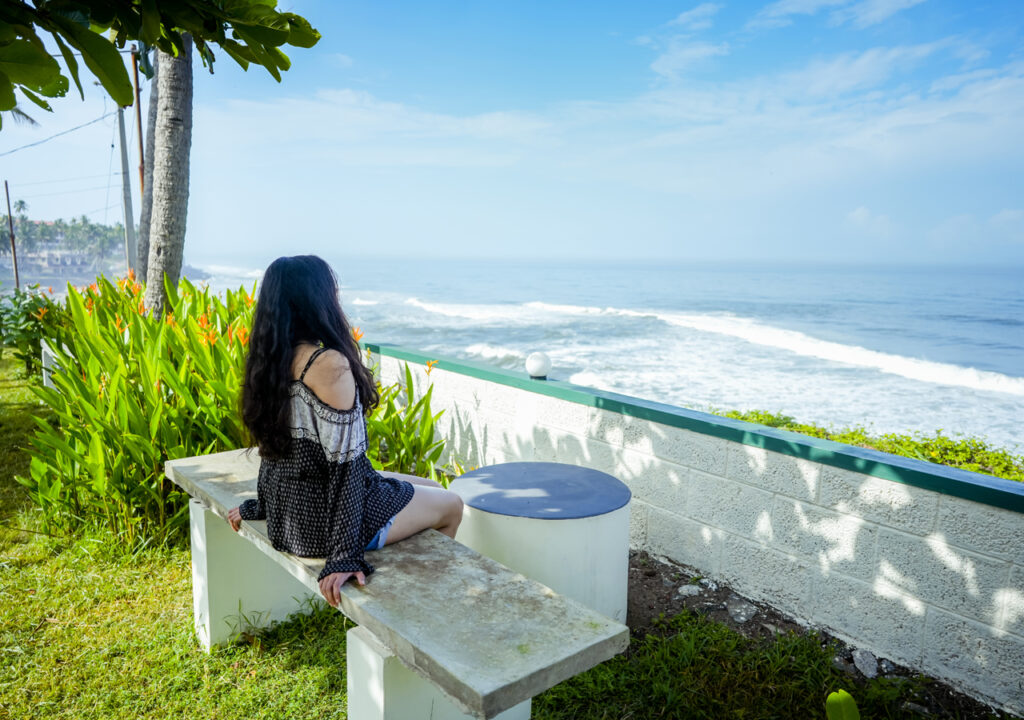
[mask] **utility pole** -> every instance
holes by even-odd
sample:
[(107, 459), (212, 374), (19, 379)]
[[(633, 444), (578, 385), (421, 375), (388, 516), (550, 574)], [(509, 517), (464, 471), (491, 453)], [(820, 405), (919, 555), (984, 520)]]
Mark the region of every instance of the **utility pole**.
[(137, 127), (139, 158), (140, 190), (140, 196), (144, 196), (145, 188), (145, 161), (143, 141), (143, 130), (141, 120), (140, 87), (139, 86), (139, 53), (135, 44), (131, 46), (135, 100), (135, 104)]
[(15, 237), (13, 225), (13, 215), (11, 209), (8, 182), (4, 181), (8, 213), (11, 249), (15, 283), (15, 289), (20, 288), (20, 282), (17, 261), (15, 243)]
[(135, 236), (134, 219), (131, 197), (125, 129), (123, 113), (123, 108), (118, 107), (118, 119), (120, 138), (121, 153), (123, 202), (125, 233), (125, 240), (126, 262), (128, 270), (134, 271), (138, 267), (137, 248)]

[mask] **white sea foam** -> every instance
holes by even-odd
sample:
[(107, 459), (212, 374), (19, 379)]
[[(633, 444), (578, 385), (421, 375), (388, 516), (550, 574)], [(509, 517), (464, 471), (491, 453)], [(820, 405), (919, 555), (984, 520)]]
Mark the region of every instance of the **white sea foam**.
[(452, 318), (472, 320), (483, 323), (503, 322), (530, 323), (540, 323), (544, 320), (543, 316), (528, 310), (524, 305), (514, 304), (505, 305), (497, 304), (427, 303), (414, 297), (406, 300), (406, 304), (434, 314)]
[(225, 278), (235, 278), (253, 280), (262, 278), (264, 270), (260, 269), (256, 269), (221, 265), (203, 265), (198, 268), (214, 276)]
[(369, 300), (357, 297), (352, 300), (351, 304), (355, 306), (371, 306), (378, 305), (380, 301), (373, 300)]
[(469, 356), (479, 358), (491, 362), (496, 363), (504, 367), (521, 366), (526, 357), (526, 353), (519, 350), (498, 345), (494, 345), (486, 343), (475, 343), (465, 348), (464, 352)]
[(423, 302), (411, 297), (406, 303), (432, 313), (481, 322), (513, 322), (519, 324), (544, 324), (572, 317), (647, 318), (661, 321), (671, 326), (735, 338), (756, 345), (785, 351), (800, 356), (860, 367), (917, 381), (982, 391), (1024, 396), (1024, 379), (994, 372), (898, 355), (816, 338), (798, 331), (775, 327), (747, 318), (724, 314), (679, 313), (550, 303), (535, 301), (518, 304), (444, 304)]
[(657, 317), (672, 325), (738, 338), (754, 344), (785, 350), (795, 354), (859, 367), (868, 368), (922, 382), (1016, 395), (1024, 395), (1024, 379), (998, 373), (880, 352), (861, 347), (817, 339), (803, 333), (762, 324), (750, 319), (726, 315), (684, 314), (680, 313), (657, 313)]
[(569, 378), (569, 382), (573, 384), (608, 391), (617, 391), (622, 392), (623, 388), (615, 384), (610, 382), (603, 376), (593, 371), (583, 371), (572, 374)]

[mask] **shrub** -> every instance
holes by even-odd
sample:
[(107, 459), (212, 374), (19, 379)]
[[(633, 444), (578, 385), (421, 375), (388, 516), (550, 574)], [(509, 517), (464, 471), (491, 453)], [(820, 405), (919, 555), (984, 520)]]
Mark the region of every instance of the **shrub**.
[(148, 317), (142, 302), (142, 287), (128, 277), (115, 285), (103, 277), (82, 293), (70, 287), (64, 309), (69, 322), (56, 328), (50, 343), (58, 368), (51, 375), (55, 388), (35, 388), (35, 392), (55, 413), (56, 424), (41, 422), (32, 443), (30, 477), (19, 479), (42, 509), (48, 527), (67, 531), (85, 523), (100, 523), (129, 546), (145, 540), (164, 541), (184, 528), (187, 514), (186, 497), (163, 477), (164, 461), (244, 446), (245, 432), (236, 409), (253, 304), (252, 296), (244, 290), (227, 293), (225, 301), (183, 280), (177, 289), (170, 287), (165, 318)]
[(27, 291), (17, 287), (12, 294), (0, 298), (0, 345), (12, 348), (17, 359), (24, 364), (26, 375), (37, 373), (40, 369), (41, 343), (45, 337), (53, 336), (55, 329), (64, 321), (60, 317), (60, 306), (51, 300), (53, 291), (51, 287), (44, 293), (38, 284), (31, 286)]
[(887, 453), (926, 461), (975, 472), (983, 473), (1011, 480), (1024, 481), (1024, 458), (1001, 449), (991, 447), (978, 438), (952, 438), (943, 434), (940, 429), (934, 436), (891, 433), (874, 436), (862, 427), (832, 430), (801, 422), (790, 416), (757, 410), (743, 412), (739, 411), (728, 411), (720, 414), (732, 418), (851, 445), (879, 450)]
[(431, 407), (432, 385), (417, 401), (411, 370), (405, 365), (405, 384), (398, 383), (384, 388), (378, 384), (380, 403), (367, 420), (368, 449), (366, 454), (375, 468), (410, 474), (437, 480), (445, 480), (444, 475), (437, 473), (437, 464), (444, 450), (444, 441), (436, 438), (435, 424), (444, 411), (432, 414)]
[[(253, 295), (244, 288), (226, 293), (223, 299), (182, 279), (177, 289), (168, 285), (166, 313), (162, 320), (145, 314), (142, 287), (130, 277), (113, 283), (103, 277), (84, 291), (71, 288), (58, 316), (65, 321), (49, 327), (47, 340), (57, 358), (52, 387), (32, 389), (54, 412), (53, 422), (40, 421), (32, 443), (29, 476), (18, 478), (43, 511), (44, 521), (51, 530), (68, 532), (86, 525), (104, 525), (118, 541), (130, 547), (153, 541), (160, 543), (183, 537), (187, 521), (187, 496), (163, 476), (164, 461), (245, 447), (249, 437), (240, 419), (239, 400), (254, 303)], [(376, 468), (436, 477), (435, 465), (443, 450), (443, 441), (435, 439), (436, 416), (430, 410), (431, 388), (417, 401), (410, 371), (405, 385), (378, 387), (382, 401), (368, 419), (369, 456)]]

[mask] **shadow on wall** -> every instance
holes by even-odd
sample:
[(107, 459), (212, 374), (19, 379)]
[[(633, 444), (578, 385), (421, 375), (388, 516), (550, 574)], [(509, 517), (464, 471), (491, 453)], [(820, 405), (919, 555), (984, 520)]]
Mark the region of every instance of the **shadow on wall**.
[(446, 398), (447, 438), (456, 455), (471, 466), (527, 460), (576, 464), (604, 471), (624, 481), (633, 493), (631, 543), (721, 579), (748, 596), (763, 600), (809, 624), (822, 626), (848, 642), (953, 683), (971, 693), (1016, 712), (1024, 710), (1024, 521), (1020, 514), (874, 476), (872, 472), (892, 475), (895, 469), (861, 458), (856, 472), (816, 462), (807, 447), (790, 442), (788, 454), (765, 449), (758, 433), (735, 442), (595, 407), (498, 386), (494, 394), (515, 394), (513, 398), (491, 402), (490, 386)]

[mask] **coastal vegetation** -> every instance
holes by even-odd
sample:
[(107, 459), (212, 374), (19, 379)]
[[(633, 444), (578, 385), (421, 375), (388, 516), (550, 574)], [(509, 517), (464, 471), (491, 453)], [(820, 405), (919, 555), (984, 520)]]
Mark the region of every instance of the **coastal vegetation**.
[[(169, 303), (162, 319), (147, 314), (140, 284), (131, 276), (69, 291), (59, 302), (47, 292), (34, 294), (31, 306), (3, 299), (6, 314), (29, 319), (20, 332), (50, 345), (56, 358), (55, 391), (41, 387), (38, 368), (6, 349), (0, 364), (0, 646), (7, 666), (0, 678), (0, 706), (13, 716), (102, 717), (116, 716), (345, 717), (345, 633), (350, 624), (342, 615), (315, 603), (310, 612), (268, 630), (239, 633), (236, 642), (209, 655), (198, 651), (192, 634), (189, 551), (185, 539), (185, 497), (162, 480), (162, 460), (241, 446), (246, 440), (235, 407), (253, 305), (252, 291), (242, 287), (219, 298), (185, 280), (168, 290)], [(755, 641), (693, 613), (682, 613), (633, 638), (629, 652), (535, 698), (535, 718), (610, 718), (650, 712), (663, 717), (821, 717), (827, 695), (851, 684), (834, 662), (831, 642), (814, 634), (783, 634)], [(370, 421), (375, 465), (422, 475), (441, 458), (444, 445), (434, 438), (430, 388), (415, 388), (409, 372), (402, 383), (381, 389), (384, 402)], [(905, 706), (929, 685), (927, 678), (877, 678), (853, 690), (865, 717), (915, 717)], [(779, 427), (797, 424), (790, 418), (757, 414), (744, 418)], [(985, 455), (984, 467), (1000, 472), (1003, 466)], [(940, 459), (956, 459), (959, 451), (949, 450)], [(17, 336), (4, 331), (5, 344)]]
[(978, 437), (952, 437), (937, 429), (934, 435), (893, 433), (874, 434), (862, 427), (830, 429), (802, 422), (785, 414), (754, 410), (750, 411), (717, 411), (719, 415), (850, 445), (878, 450), (887, 453), (1012, 480), (1024, 482), (1024, 457), (1000, 448), (994, 448)]
[[(346, 634), (351, 621), (322, 603), (313, 603), (310, 613), (258, 632), (239, 632), (236, 641), (209, 654), (200, 650), (193, 635), (190, 552), (185, 541), (131, 548), (112, 542), (109, 532), (97, 526), (69, 534), (47, 530), (40, 512), (14, 477), (28, 472), (30, 461), (26, 446), (36, 425), (56, 418), (32, 391), (38, 379), (28, 377), (7, 350), (0, 357), (0, 652), (0, 709), (5, 716), (96, 719), (109, 717), (346, 718)], [(534, 698), (534, 719), (654, 717), (675, 718), (719, 718), (825, 717), (826, 696), (843, 688), (852, 691), (864, 718), (919, 718), (913, 703), (933, 685), (925, 677), (879, 678), (857, 686), (834, 664), (831, 643), (818, 635), (779, 634), (770, 639), (754, 640), (689, 611), (656, 624), (650, 632), (633, 636), (628, 652)], [(987, 717), (934, 710), (929, 717)]]
[[(163, 477), (164, 461), (246, 447), (249, 439), (237, 411), (255, 299), (245, 287), (218, 296), (183, 279), (176, 288), (168, 282), (166, 312), (161, 318), (147, 311), (141, 285), (130, 275), (114, 282), (102, 277), (86, 288), (68, 287), (66, 296), (58, 302), (49, 292), (30, 294), (21, 291), (1, 302), (5, 344), (10, 344), (29, 373), (38, 370), (33, 355), (45, 341), (54, 360), (51, 388), (32, 383), (31, 390), (48, 410), (46, 420), (39, 420), (28, 450), (31, 459), (27, 472), (17, 476), (40, 511), (45, 531), (64, 535), (102, 528), (112, 541), (129, 548), (174, 544), (184, 539), (187, 525), (187, 497)], [(435, 437), (434, 425), (439, 415), (430, 409), (431, 389), (418, 395), (410, 372), (403, 383), (379, 388), (382, 401), (368, 419), (371, 439), (368, 455), (377, 468), (444, 478), (437, 468), (444, 444)]]
[[(30, 219), (27, 214), (28, 206), (23, 200), (14, 203), (13, 225), (17, 242), (18, 262), (23, 265), (33, 260), (33, 254), (46, 253), (56, 256), (81, 256), (93, 265), (122, 251), (124, 240), (124, 226), (120, 223), (109, 225), (91, 222), (86, 215), (68, 220), (41, 221)], [(0, 256), (10, 256), (10, 244), (5, 242), (0, 244)], [(4, 229), (8, 228), (9, 217), (5, 214), (0, 217), (0, 223)], [(47, 256), (43, 261), (51, 260)]]

